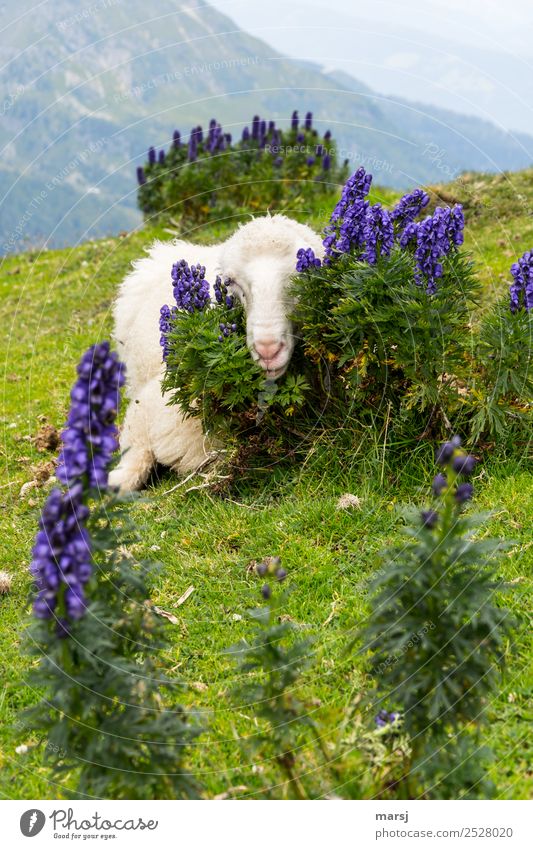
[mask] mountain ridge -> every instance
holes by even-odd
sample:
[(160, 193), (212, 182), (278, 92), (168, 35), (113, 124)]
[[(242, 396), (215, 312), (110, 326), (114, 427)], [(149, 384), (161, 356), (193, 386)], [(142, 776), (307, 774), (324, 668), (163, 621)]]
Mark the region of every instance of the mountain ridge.
[(99, 0), (83, 11), (71, 0), (56, 0), (32, 9), (29, 0), (16, 4), (18, 17), (7, 28), (9, 39), (0, 52), (5, 68), (0, 74), (2, 109), (0, 183), (0, 252), (18, 250), (26, 243), (45, 243), (59, 246), (137, 226), (142, 219), (136, 208), (135, 166), (143, 162), (147, 146), (168, 147), (175, 126), (186, 136), (192, 124), (205, 123), (214, 115), (234, 135), (257, 112), (282, 124), (289, 122), (292, 109), (313, 110), (317, 124), (323, 131), (330, 127), (340, 147), (355, 164), (368, 163), (377, 183), (401, 187), (443, 179), (442, 164), (427, 153), (427, 145), (436, 145), (444, 157), (447, 180), (462, 170), (521, 169), (533, 159), (533, 138), (524, 135), (519, 139), (479, 120), (425, 106), (415, 111), (409, 102), (384, 98), (343, 72), (325, 73), (312, 64), (289, 60), (264, 42), (242, 31), (230, 19), (206, 3), (193, 9), (172, 0), (160, 0), (157, 17), (148, 15), (141, 0)]

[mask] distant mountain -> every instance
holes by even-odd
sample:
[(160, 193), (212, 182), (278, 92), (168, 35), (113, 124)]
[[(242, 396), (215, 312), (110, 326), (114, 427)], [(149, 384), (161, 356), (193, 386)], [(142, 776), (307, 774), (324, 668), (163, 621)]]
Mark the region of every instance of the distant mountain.
[(177, 0), (160, 0), (153, 6), (139, 0), (98, 0), (84, 7), (71, 0), (53, 0), (35, 5), (33, 0), (8, 0), (3, 7), (3, 45), (0, 49), (0, 92), (0, 254), (30, 244), (62, 245), (135, 226), (141, 220), (136, 208), (135, 166), (143, 161), (148, 145), (168, 146), (175, 126), (186, 134), (193, 123), (205, 123), (215, 115), (229, 132), (238, 133), (256, 111), (279, 122), (288, 121), (292, 109), (313, 110), (319, 128), (330, 127), (344, 154), (374, 172), (377, 183), (400, 186), (452, 177), (461, 169), (493, 170), (522, 168), (533, 160), (533, 137), (514, 138), (486, 122), (434, 108), (381, 97), (345, 73), (325, 73), (312, 63), (293, 62), (239, 29), (231, 20), (208, 5), (189, 9)]

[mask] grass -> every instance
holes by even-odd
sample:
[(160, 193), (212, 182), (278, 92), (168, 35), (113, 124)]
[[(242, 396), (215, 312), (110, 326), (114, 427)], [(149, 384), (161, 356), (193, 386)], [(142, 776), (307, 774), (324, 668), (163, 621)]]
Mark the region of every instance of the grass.
[[(170, 490), (179, 482), (168, 471), (150, 484), (151, 501), (135, 506), (142, 539), (138, 553), (158, 559), (163, 566), (153, 580), (153, 602), (178, 617), (178, 625), (169, 624), (173, 647), (164, 662), (191, 684), (187, 698), (210, 729), (196, 744), (191, 760), (210, 796), (236, 787), (235, 795), (284, 797), (279, 775), (271, 763), (251, 762), (239, 739), (253, 734), (256, 725), (250, 709), (233, 710), (228, 697), (236, 675), (226, 649), (250, 631), (245, 611), (257, 603), (260, 580), (246, 567), (267, 555), (281, 555), (293, 588), (286, 603), (286, 614), (305, 631), (317, 635), (318, 663), (304, 680), (303, 694), (316, 721), (328, 723), (329, 744), (366, 684), (360, 660), (343, 654), (350, 630), (368, 615), (367, 580), (377, 568), (379, 550), (397, 540), (400, 525), (395, 506), (404, 501), (424, 502), (432, 472), (432, 446), (421, 444), (415, 453), (406, 457), (378, 437), (370, 449), (354, 444), (342, 451), (334, 434), (326, 434), (314, 445), (303, 465), (257, 476), (257, 482), (242, 485), (231, 501), (220, 500), (205, 491)], [(168, 238), (164, 230), (149, 226), (142, 231), (65, 250), (25, 254), (4, 259), (0, 269), (1, 315), (5, 330), (0, 343), (2, 357), (0, 531), (3, 545), (0, 566), (14, 578), (11, 591), (0, 599), (2, 689), (0, 693), (0, 795), (6, 799), (58, 798), (72, 785), (72, 776), (61, 786), (50, 784), (43, 762), (43, 749), (30, 731), (17, 727), (17, 712), (38, 698), (25, 684), (28, 660), (19, 650), (28, 617), (29, 574), (27, 569), (38, 513), (47, 489), (33, 488), (21, 496), (21, 487), (54, 458), (53, 452), (39, 453), (33, 439), (45, 420), (60, 428), (65, 418), (76, 360), (91, 343), (110, 336), (113, 293), (131, 263), (155, 237)], [(525, 207), (533, 197), (533, 171), (504, 178), (475, 176), (437, 191), (467, 198), (467, 245), (478, 264), (490, 299), (507, 285), (509, 264), (533, 243), (533, 221)], [(484, 457), (476, 481), (476, 506), (495, 510), (486, 532), (513, 538), (516, 543), (502, 564), (502, 575), (514, 584), (509, 606), (518, 613), (524, 612), (531, 584), (533, 491), (531, 473), (525, 456)], [(513, 799), (530, 797), (532, 768), (528, 747), (528, 696), (531, 692), (531, 640), (525, 616), (508, 653), (509, 673), (494, 703), (487, 707), (491, 720), (490, 741), (496, 757), (492, 770), (500, 796)], [(358, 756), (348, 752), (339, 764), (339, 783), (353, 782), (364, 791), (368, 783)], [(235, 222), (222, 222), (188, 236), (201, 241), (216, 240), (232, 230)], [(336, 501), (346, 491), (360, 496), (361, 510), (338, 511)], [(319, 229), (332, 198), (324, 199), (305, 218)], [(320, 770), (314, 750), (303, 753), (309, 770)], [(176, 602), (191, 584), (195, 590), (181, 607)], [(515, 207), (509, 179), (524, 197)], [(393, 194), (377, 190), (374, 198), (390, 203)], [(14, 750), (21, 742), (30, 747), (23, 755)]]

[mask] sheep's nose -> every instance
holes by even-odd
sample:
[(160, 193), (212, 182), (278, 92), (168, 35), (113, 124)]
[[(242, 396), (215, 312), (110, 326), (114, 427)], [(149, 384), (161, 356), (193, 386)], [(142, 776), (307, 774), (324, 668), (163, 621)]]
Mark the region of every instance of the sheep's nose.
[(281, 350), (284, 344), (278, 340), (270, 339), (263, 339), (255, 342), (254, 346), (257, 353), (262, 360), (267, 361), (274, 360), (276, 356)]

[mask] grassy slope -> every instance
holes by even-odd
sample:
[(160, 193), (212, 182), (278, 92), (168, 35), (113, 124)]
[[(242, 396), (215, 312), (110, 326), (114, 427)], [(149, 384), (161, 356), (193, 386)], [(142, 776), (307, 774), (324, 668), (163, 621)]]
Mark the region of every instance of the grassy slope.
[[(237, 784), (248, 788), (239, 795), (255, 794), (277, 782), (277, 775), (268, 763), (249, 765), (236, 737), (254, 732), (254, 717), (245, 709), (233, 712), (226, 697), (233, 678), (231, 663), (222, 651), (248, 631), (242, 616), (257, 594), (258, 580), (246, 572), (246, 564), (269, 553), (282, 555), (294, 586), (286, 611), (296, 621), (319, 635), (320, 661), (308, 686), (317, 716), (337, 725), (365, 682), (356, 662), (341, 655), (348, 629), (364, 618), (366, 610), (365, 581), (375, 568), (378, 550), (396, 539), (398, 523), (393, 507), (399, 501), (423, 497), (431, 470), (431, 448), (425, 445), (395, 468), (381, 443), (369, 454), (361, 457), (355, 444), (350, 454), (335, 459), (335, 446), (324, 441), (316, 446), (304, 466), (279, 475), (265, 475), (264, 485), (243, 492), (238, 503), (218, 501), (204, 492), (166, 494), (177, 481), (169, 474), (153, 486), (153, 502), (136, 508), (144, 524), (142, 549), (160, 559), (164, 567), (154, 586), (154, 600), (179, 618), (179, 625), (169, 626), (175, 639), (168, 663), (194, 685), (191, 696), (197, 708), (208, 713), (212, 732), (200, 739), (193, 759), (212, 795)], [(88, 345), (110, 334), (110, 307), (115, 289), (131, 262), (159, 231), (146, 230), (126, 237), (85, 244), (75, 249), (7, 258), (0, 268), (3, 364), (1, 418), (3, 472), (0, 493), (1, 566), (14, 576), (12, 592), (0, 599), (2, 690), (0, 697), (0, 794), (9, 798), (56, 798), (62, 788), (48, 784), (39, 746), (20, 756), (14, 750), (21, 741), (36, 742), (29, 731), (18, 735), (13, 726), (17, 710), (37, 697), (21, 683), (28, 665), (19, 650), (30, 584), (27, 568), (37, 514), (45, 493), (39, 489), (20, 499), (20, 486), (34, 477), (33, 467), (52, 457), (38, 453), (29, 438), (37, 432), (42, 415), (59, 428), (64, 420), (76, 360)], [(533, 199), (533, 172), (513, 176), (526, 200), (516, 205), (504, 179), (475, 177), (466, 186), (471, 209), (467, 243), (478, 261), (489, 292), (502, 291), (511, 260), (533, 244), (533, 221), (528, 213), (529, 198)], [(502, 566), (506, 578), (517, 581), (512, 606), (523, 610), (532, 558), (530, 522), (533, 509), (533, 486), (524, 460), (488, 460), (479, 473), (477, 502), (481, 508), (497, 508), (489, 531), (512, 536), (518, 542)], [(491, 710), (490, 742), (496, 752), (495, 776), (501, 795), (518, 799), (530, 795), (531, 763), (528, 759), (525, 716), (531, 646), (523, 632), (510, 650), (510, 675)], [(337, 496), (347, 491), (360, 495), (362, 510), (349, 513), (335, 510)], [(361, 766), (352, 755), (341, 764), (341, 781), (354, 778)], [(194, 235), (198, 239), (215, 239), (232, 227), (228, 223)], [(173, 606), (191, 583), (196, 590), (181, 608)], [(465, 194), (464, 187), (446, 187), (445, 192)], [(310, 214), (318, 228), (323, 218)]]

